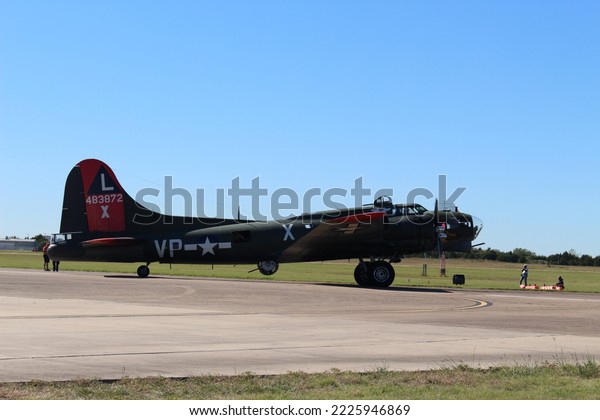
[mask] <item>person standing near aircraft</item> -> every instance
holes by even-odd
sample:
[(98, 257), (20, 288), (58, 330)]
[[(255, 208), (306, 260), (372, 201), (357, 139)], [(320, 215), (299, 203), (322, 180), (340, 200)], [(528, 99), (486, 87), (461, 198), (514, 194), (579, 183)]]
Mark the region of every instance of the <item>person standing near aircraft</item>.
[(527, 286), (528, 270), (528, 269), (527, 265), (524, 265), (522, 270), (521, 272), (520, 285), (522, 285)]
[(59, 267), (60, 261), (56, 260), (53, 260), (52, 262), (53, 266), (53, 270), (51, 271), (57, 272), (59, 271)]
[(49, 269), (49, 265), (50, 259), (47, 252), (50, 245), (49, 243), (46, 243), (42, 249), (43, 255), (44, 264), (43, 267), (44, 271), (50, 271)]

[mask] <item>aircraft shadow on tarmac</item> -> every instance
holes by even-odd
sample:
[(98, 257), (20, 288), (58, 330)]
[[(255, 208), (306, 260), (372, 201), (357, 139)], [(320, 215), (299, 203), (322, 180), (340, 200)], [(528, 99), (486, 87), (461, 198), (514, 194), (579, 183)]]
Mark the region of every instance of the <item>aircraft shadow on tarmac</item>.
[[(129, 275), (124, 274), (120, 275), (105, 275), (103, 276), (104, 278), (127, 279), (146, 280), (145, 279), (141, 279), (138, 275)], [(153, 275), (150, 279), (180, 279), (176, 277), (170, 277), (172, 276), (167, 277), (157, 276)], [(181, 279), (185, 279), (186, 278), (181, 278)]]
[(441, 289), (430, 288), (416, 287), (412, 287), (394, 286), (383, 289), (378, 287), (362, 287), (357, 285), (349, 284), (320, 283), (311, 283), (313, 284), (323, 286), (338, 287), (353, 288), (358, 289), (356, 288), (371, 290), (376, 290), (384, 292), (413, 292), (436, 293), (444, 293), (442, 294), (452, 293), (452, 291)]
[[(321, 286), (348, 288), (358, 289), (377, 290), (384, 292), (411, 292), (434, 293), (448, 294), (453, 292), (452, 291), (441, 289), (432, 288), (392, 286), (388, 288), (368, 287), (363, 287), (353, 284), (318, 283), (302, 283), (305, 284), (309, 284)], [(139, 279), (138, 275), (116, 274), (112, 274), (110, 275), (104, 275), (105, 278), (126, 279)], [(166, 279), (189, 280), (197, 280), (197, 278), (189, 277), (158, 276), (152, 276), (151, 279)], [(265, 280), (230, 279), (223, 278), (218, 280), (252, 281), (265, 282)]]

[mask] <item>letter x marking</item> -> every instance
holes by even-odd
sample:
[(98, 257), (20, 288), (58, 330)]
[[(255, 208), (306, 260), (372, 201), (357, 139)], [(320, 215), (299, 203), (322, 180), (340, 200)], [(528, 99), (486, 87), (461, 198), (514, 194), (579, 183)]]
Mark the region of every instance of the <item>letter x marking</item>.
[(285, 231), (285, 235), (284, 236), (283, 241), (287, 241), (288, 239), (293, 240), (295, 240), (295, 238), (293, 235), (291, 229), (292, 231), (293, 224), (289, 223), (291, 224), (283, 225), (282, 225)]
[(109, 206), (107, 205), (101, 205), (102, 212), (101, 219), (106, 219), (110, 218), (108, 211)]

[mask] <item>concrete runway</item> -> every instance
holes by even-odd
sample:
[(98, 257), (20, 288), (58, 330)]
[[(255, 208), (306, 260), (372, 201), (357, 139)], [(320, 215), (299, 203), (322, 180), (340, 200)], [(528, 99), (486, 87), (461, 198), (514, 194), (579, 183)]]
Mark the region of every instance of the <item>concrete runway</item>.
[(332, 369), (370, 371), (378, 369), (411, 370), (445, 367), (463, 363), (477, 367), (514, 363), (529, 364), (545, 361), (600, 360), (600, 295), (534, 291), (426, 290), (393, 287), (386, 290), (363, 289), (358, 287), (261, 281), (222, 280), (200, 278), (154, 277), (140, 279), (135, 276), (72, 272), (55, 273), (29, 270), (0, 269), (0, 381), (61, 380), (80, 378), (112, 378), (162, 375), (172, 377), (208, 374), (271, 374), (292, 371), (316, 372)]

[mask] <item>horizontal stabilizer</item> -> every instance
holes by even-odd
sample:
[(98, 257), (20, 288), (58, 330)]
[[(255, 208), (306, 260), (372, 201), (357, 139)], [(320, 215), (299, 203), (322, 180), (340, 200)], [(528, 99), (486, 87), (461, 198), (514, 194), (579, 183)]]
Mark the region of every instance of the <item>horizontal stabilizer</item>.
[(113, 237), (111, 238), (103, 238), (88, 240), (81, 243), (82, 246), (87, 247), (111, 247), (132, 246), (141, 244), (146, 241), (142, 239), (138, 239), (131, 237)]

